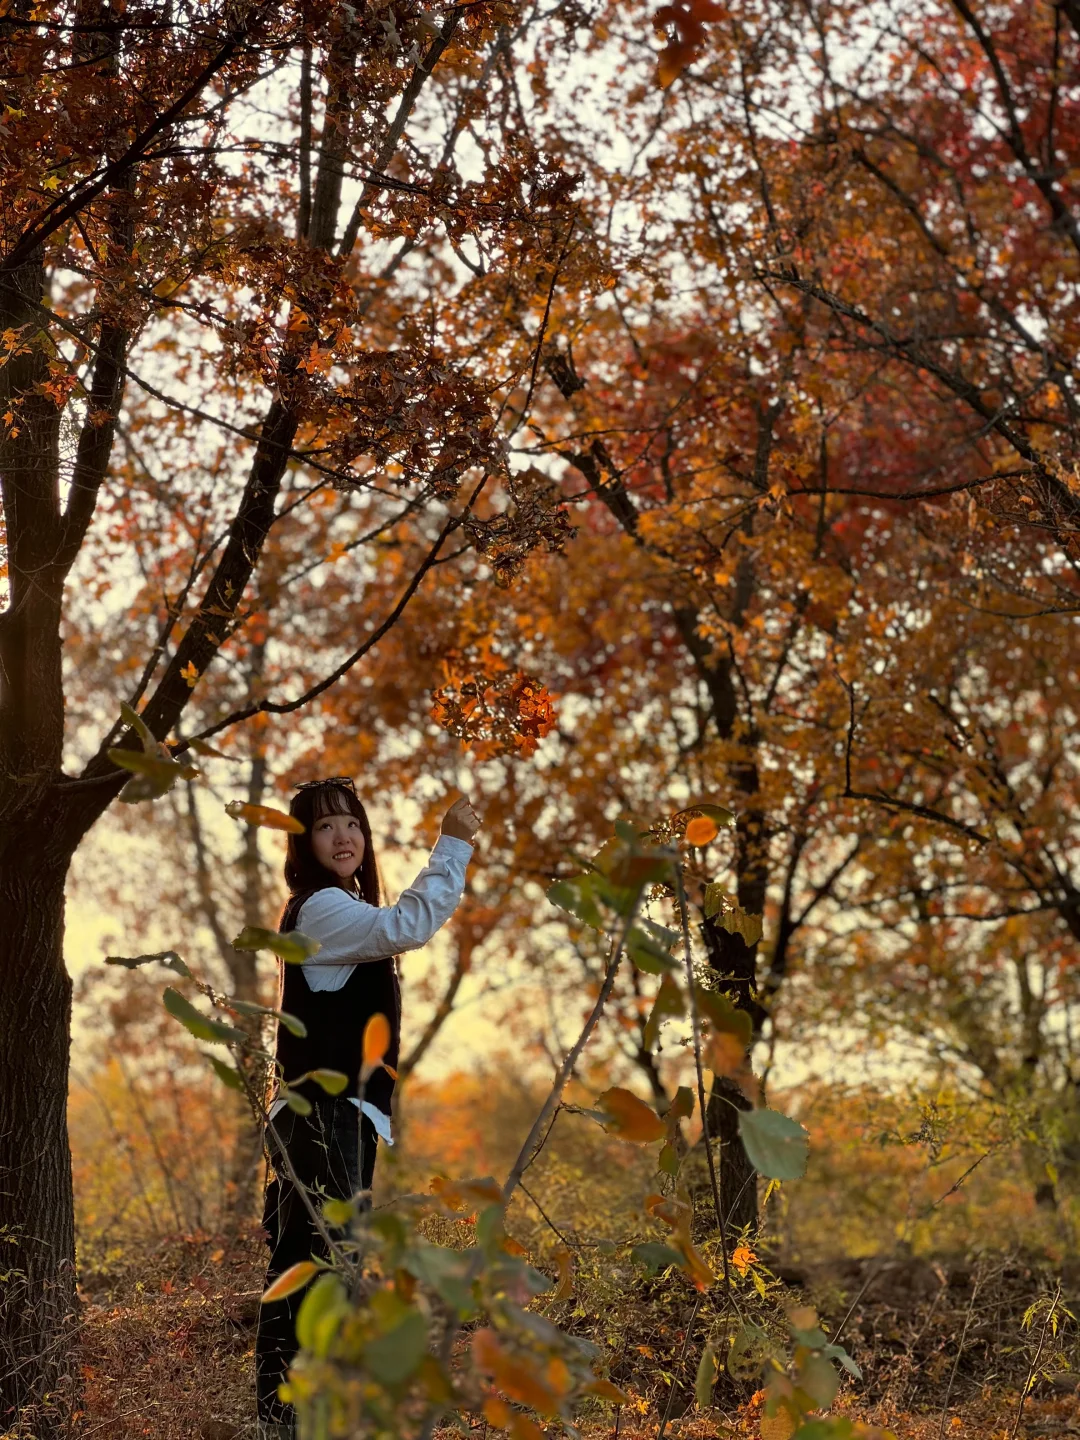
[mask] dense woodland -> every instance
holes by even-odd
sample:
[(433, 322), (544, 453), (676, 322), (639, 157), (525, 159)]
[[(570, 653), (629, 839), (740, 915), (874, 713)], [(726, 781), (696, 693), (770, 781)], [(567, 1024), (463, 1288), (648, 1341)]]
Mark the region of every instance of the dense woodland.
[[(1080, 1433), (1080, 870), (1077, 866), (1080, 558), (1080, 11), (1076, 0), (485, 0), (429, 9), (419, 0), (0, 0), (0, 544), (0, 1432), (14, 1437), (253, 1437), (252, 1324), (260, 1302), (267, 1040), (277, 994), (283, 817), (293, 785), (317, 775), (351, 774), (371, 811), (384, 870), (401, 888), (461, 789), (485, 818), (465, 901), (438, 944), (407, 963), (395, 1148), (377, 1175), (374, 1211), (330, 1216), (349, 1236), (307, 1284), (292, 1388), (304, 1440), (481, 1435), (1000, 1440)], [(108, 955), (65, 954), (65, 897), (109, 917)]]

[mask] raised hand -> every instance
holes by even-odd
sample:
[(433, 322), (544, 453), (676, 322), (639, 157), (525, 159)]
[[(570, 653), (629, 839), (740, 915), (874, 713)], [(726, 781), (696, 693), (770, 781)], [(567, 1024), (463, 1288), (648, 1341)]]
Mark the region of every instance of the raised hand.
[(472, 843), (474, 836), (481, 826), (481, 822), (468, 799), (463, 796), (450, 807), (443, 819), (441, 829), (443, 834)]

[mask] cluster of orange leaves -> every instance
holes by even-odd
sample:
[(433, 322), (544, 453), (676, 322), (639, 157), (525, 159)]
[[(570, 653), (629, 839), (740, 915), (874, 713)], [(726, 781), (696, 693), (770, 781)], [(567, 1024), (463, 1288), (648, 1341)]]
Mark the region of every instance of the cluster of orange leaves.
[(432, 716), (440, 727), (456, 737), (480, 759), (506, 754), (532, 755), (539, 741), (555, 728), (556, 716), (553, 698), (538, 679), (520, 670), (496, 674), (479, 670), (459, 679), (454, 679), (434, 691), (432, 699)]
[(713, 0), (675, 0), (657, 11), (654, 17), (654, 24), (659, 31), (667, 31), (669, 27), (675, 31), (675, 38), (670, 40), (658, 58), (658, 78), (660, 85), (666, 88), (672, 84), (701, 51), (706, 39), (705, 24), (724, 18), (728, 10)]

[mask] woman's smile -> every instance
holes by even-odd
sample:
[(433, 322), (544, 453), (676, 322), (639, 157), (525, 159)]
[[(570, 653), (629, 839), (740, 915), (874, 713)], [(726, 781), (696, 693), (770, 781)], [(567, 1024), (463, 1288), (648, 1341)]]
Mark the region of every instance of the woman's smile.
[(321, 816), (314, 824), (311, 835), (311, 845), (315, 858), (341, 882), (351, 881), (364, 858), (365, 840), (359, 820), (352, 812), (345, 811)]

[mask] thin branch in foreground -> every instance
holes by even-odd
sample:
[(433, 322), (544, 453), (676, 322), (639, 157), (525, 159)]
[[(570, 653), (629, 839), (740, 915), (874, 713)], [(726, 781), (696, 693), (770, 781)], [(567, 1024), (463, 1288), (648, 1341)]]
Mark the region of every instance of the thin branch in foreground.
[(684, 953), (692, 1026), (696, 1081), (704, 1144), (721, 1246), (723, 1276), (726, 1289), (731, 1285), (727, 1244), (727, 1221), (722, 1202), (709, 1130), (702, 1064), (700, 1019), (695, 992), (687, 902), (680, 868), (676, 868), (677, 900), (683, 934)]

